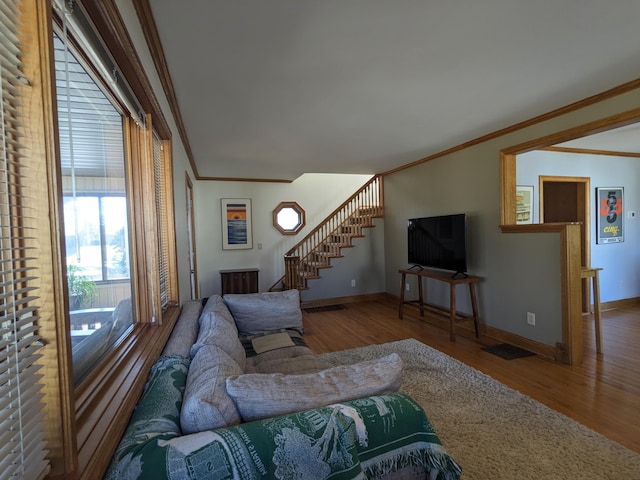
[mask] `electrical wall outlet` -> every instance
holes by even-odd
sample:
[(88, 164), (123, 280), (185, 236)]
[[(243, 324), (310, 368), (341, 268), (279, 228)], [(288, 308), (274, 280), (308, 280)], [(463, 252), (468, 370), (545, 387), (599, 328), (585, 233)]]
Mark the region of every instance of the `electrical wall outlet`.
[(356, 287), (356, 280), (354, 279), (351, 280), (351, 285), (352, 287)]
[(527, 324), (534, 326), (535, 326), (535, 313), (529, 312), (527, 312)]

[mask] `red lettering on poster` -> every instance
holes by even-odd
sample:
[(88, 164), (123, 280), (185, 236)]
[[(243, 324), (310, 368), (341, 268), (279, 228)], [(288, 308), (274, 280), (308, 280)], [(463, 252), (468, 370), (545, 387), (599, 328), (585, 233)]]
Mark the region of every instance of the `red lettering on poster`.
[(611, 202), (612, 199), (603, 198), (601, 202), (600, 211), (601, 215), (608, 215), (611, 213), (622, 214), (622, 199), (615, 199), (615, 203)]

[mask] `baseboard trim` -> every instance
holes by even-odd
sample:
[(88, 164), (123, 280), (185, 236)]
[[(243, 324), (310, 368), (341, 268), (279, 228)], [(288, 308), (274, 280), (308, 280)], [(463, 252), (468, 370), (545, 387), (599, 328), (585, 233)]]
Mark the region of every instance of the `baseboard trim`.
[[(456, 323), (456, 336), (464, 337), (485, 345), (496, 343), (507, 343), (525, 349), (543, 357), (555, 360), (559, 360), (557, 357), (557, 350), (556, 346), (547, 345), (482, 323), (480, 321), (479, 330), (480, 338), (476, 338), (473, 322), (470, 320), (465, 322)], [(449, 322), (445, 319), (431, 316), (426, 313), (424, 317), (418, 317), (422, 321), (446, 330), (449, 330)], [(409, 305), (405, 305), (405, 312), (410, 311), (419, 315), (417, 306)], [(399, 302), (399, 297), (391, 294), (387, 293), (385, 298), (389, 301)]]
[(601, 310), (619, 309), (623, 309), (632, 306), (637, 306), (640, 302), (640, 297), (635, 297), (631, 298), (623, 299), (607, 302), (601, 302)]
[(353, 303), (362, 302), (383, 301), (386, 297), (386, 293), (382, 292), (381, 293), (367, 294), (348, 296), (305, 301), (301, 301), (301, 308), (308, 308), (328, 306), (332, 305)]
[(543, 357), (555, 360), (559, 360), (557, 350), (557, 346), (547, 345), (497, 328), (484, 325), (483, 329), (481, 324), (481, 334), (500, 343), (508, 343), (532, 352)]

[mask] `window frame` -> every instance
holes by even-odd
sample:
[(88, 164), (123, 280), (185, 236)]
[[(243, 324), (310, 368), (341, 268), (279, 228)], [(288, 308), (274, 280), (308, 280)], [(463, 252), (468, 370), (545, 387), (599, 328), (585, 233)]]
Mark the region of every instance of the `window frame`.
[[(137, 322), (131, 332), (77, 388), (73, 388), (69, 329), (68, 302), (66, 298), (64, 244), (62, 222), (62, 182), (58, 159), (56, 111), (52, 30), (55, 18), (50, 0), (23, 0), (22, 8), (24, 56), (23, 61), (32, 84), (24, 91), (28, 108), (26, 121), (31, 133), (26, 146), (42, 161), (39, 167), (43, 177), (42, 198), (49, 200), (40, 204), (37, 214), (43, 226), (43, 232), (39, 237), (37, 256), (42, 273), (40, 284), (42, 291), (41, 330), (46, 346), (42, 360), (45, 370), (46, 429), (49, 445), (52, 478), (102, 478), (130, 416), (144, 388), (150, 368), (162, 350), (179, 315), (175, 242), (169, 243), (170, 301), (163, 311), (159, 306), (156, 280), (147, 278), (145, 282), (139, 281), (157, 262), (158, 251), (146, 248), (158, 235), (154, 214), (155, 201), (136, 193), (134, 211), (143, 214), (144, 220), (135, 224), (132, 278), (138, 301)], [(147, 130), (140, 132), (132, 121), (128, 123), (124, 136), (138, 143), (126, 150), (135, 168), (143, 168), (144, 146), (150, 146), (152, 130), (156, 131), (162, 141), (165, 171), (171, 173), (171, 133), (113, 0), (76, 3), (91, 20), (102, 40), (147, 113)], [(167, 220), (163, 228), (175, 237), (173, 191), (173, 179), (170, 175), (165, 182), (171, 187), (165, 193), (168, 209)], [(133, 192), (140, 192), (147, 179), (137, 178), (134, 183)]]
[[(273, 226), (283, 235), (295, 235), (301, 231), (306, 224), (306, 212), (297, 202), (289, 201), (282, 202), (273, 210), (272, 215)], [(281, 225), (278, 217), (284, 209), (289, 209), (297, 213), (298, 219), (297, 223), (293, 227), (287, 228)]]
[[(79, 192), (75, 198), (85, 197), (90, 198), (96, 198), (98, 202), (96, 215), (99, 231), (100, 250), (101, 270), (99, 279), (92, 278), (90, 279), (100, 285), (111, 284), (124, 281), (130, 281), (130, 271), (129, 277), (123, 278), (109, 278), (108, 273), (108, 269), (105, 265), (108, 258), (107, 253), (108, 243), (105, 242), (106, 237), (104, 219), (105, 221), (104, 206), (104, 199), (109, 198), (124, 198), (126, 201), (126, 195), (121, 194), (94, 192)], [(74, 199), (73, 195), (65, 194), (62, 199)]]

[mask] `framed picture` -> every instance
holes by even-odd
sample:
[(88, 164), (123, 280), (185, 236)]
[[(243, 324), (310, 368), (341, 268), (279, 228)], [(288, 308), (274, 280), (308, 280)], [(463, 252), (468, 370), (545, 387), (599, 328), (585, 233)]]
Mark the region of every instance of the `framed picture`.
[(596, 190), (596, 212), (597, 210), (596, 219), (597, 224), (596, 229), (597, 234), (596, 243), (601, 244), (619, 243), (624, 241), (623, 204), (623, 187), (598, 187)]
[(516, 186), (516, 216), (517, 224), (529, 224), (533, 223), (533, 198), (534, 186)]
[(221, 199), (222, 219), (223, 249), (252, 249), (251, 199)]

